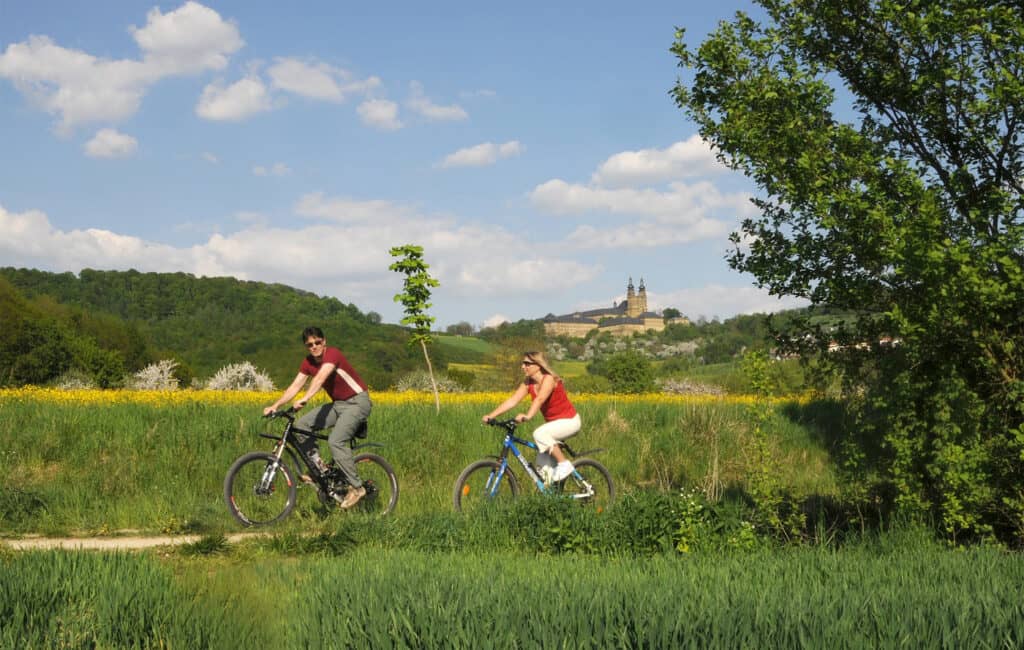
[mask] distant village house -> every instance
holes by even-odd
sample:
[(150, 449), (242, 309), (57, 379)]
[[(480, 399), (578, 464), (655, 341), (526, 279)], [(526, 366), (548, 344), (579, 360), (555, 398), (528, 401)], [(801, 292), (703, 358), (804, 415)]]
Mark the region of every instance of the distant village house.
[[(646, 290), (642, 277), (637, 291), (630, 277), (625, 300), (609, 308), (584, 311), (557, 316), (553, 314), (549, 314), (543, 318), (545, 333), (551, 336), (566, 335), (578, 338), (584, 337), (592, 330), (617, 336), (629, 335), (635, 332), (644, 332), (648, 330), (661, 331), (665, 328), (665, 321), (662, 315), (648, 310)], [(671, 322), (690, 323), (685, 317), (673, 318)]]

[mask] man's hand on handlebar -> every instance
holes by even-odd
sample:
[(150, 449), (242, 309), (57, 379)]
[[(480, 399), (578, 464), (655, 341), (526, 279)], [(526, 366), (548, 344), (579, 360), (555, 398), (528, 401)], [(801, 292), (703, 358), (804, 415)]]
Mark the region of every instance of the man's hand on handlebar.
[(281, 410), (278, 410), (273, 407), (266, 407), (263, 411), (263, 416), (266, 418), (272, 418), (291, 414), (295, 412), (294, 407), (290, 406), (289, 407)]

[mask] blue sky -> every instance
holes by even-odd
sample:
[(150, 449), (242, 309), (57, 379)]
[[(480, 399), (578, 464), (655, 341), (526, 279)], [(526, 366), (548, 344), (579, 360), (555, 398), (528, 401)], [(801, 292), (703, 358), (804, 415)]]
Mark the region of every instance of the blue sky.
[(440, 328), (463, 320), (478, 325), (608, 306), (624, 297), (628, 278), (646, 283), (650, 308), (676, 307), (694, 320), (798, 306), (768, 296), (726, 265), (727, 236), (751, 210), (749, 181), (721, 167), (668, 94), (681, 71), (669, 51), (676, 25), (685, 27), (691, 45), (737, 10), (752, 11), (748, 2), (536, 2), (496, 3), (194, 2), (167, 4), (119, 0), (97, 3), (0, 1), (0, 265), (78, 272), (81, 268), (174, 271), (282, 283), (349, 302), (395, 323), (403, 316), (393, 298), (403, 278), (388, 270), (390, 246), (420, 244), (439, 282), (431, 310)]

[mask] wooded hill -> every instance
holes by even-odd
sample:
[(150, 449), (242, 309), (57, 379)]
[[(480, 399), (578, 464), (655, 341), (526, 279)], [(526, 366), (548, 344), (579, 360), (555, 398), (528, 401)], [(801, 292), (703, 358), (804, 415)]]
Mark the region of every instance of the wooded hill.
[[(424, 366), (421, 352), (407, 347), (408, 332), (400, 326), (379, 323), (379, 315), (362, 313), (355, 305), (283, 285), (244, 281), (228, 277), (200, 278), (184, 273), (153, 273), (83, 270), (79, 275), (0, 267), (0, 385), (46, 384), (72, 368), (87, 373), (101, 386), (115, 386), (128, 374), (162, 358), (179, 361), (182, 384), (187, 386), (193, 377), (205, 380), (227, 364), (249, 361), (283, 387), (294, 377), (303, 353), (299, 335), (308, 324), (322, 327), (331, 343), (341, 348), (373, 388), (389, 388), (401, 375)], [(448, 361), (480, 362), (479, 353), (435, 345), (431, 356), (442, 369)]]

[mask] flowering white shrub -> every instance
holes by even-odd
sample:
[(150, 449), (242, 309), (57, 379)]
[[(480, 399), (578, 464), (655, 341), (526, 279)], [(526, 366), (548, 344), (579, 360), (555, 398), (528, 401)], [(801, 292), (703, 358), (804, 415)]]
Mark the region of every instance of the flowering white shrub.
[(246, 361), (240, 363), (230, 364), (218, 370), (206, 385), (206, 389), (217, 390), (250, 391), (270, 392), (275, 390), (275, 386), (269, 376), (255, 367), (252, 363)]
[[(429, 372), (422, 370), (416, 370), (402, 377), (395, 386), (396, 392), (416, 391), (429, 392), (433, 392)], [(439, 393), (459, 393), (463, 392), (463, 388), (455, 381), (443, 375), (435, 376), (436, 384)]]
[(688, 379), (669, 378), (660, 381), (659, 386), (663, 393), (680, 394), (703, 395), (725, 395), (725, 390), (718, 386), (698, 382)]
[(179, 381), (173, 374), (174, 369), (179, 365), (177, 361), (165, 359), (147, 366), (133, 375), (127, 382), (127, 387), (136, 390), (177, 390), (179, 386)]
[(55, 382), (56, 389), (65, 390), (73, 390), (94, 389), (97, 387), (93, 378), (83, 371), (76, 369), (70, 369), (59, 376)]

